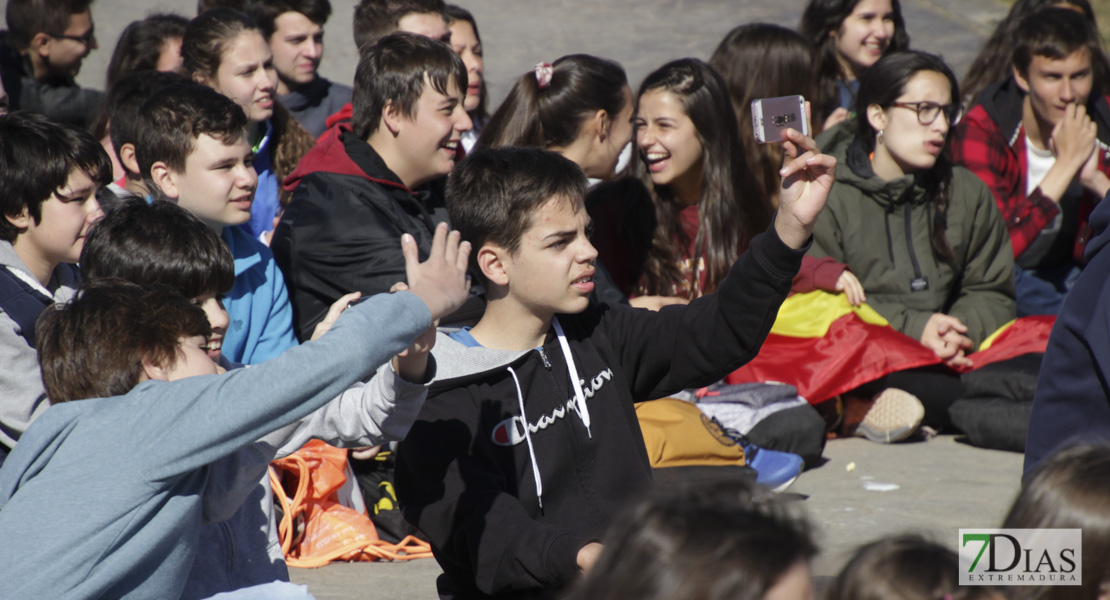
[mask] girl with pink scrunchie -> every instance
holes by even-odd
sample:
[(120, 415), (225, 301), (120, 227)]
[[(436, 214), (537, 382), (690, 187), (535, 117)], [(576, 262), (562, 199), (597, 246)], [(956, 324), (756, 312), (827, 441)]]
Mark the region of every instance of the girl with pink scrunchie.
[(619, 156), (631, 139), (632, 94), (623, 68), (614, 61), (583, 54), (563, 56), (552, 63), (542, 62), (518, 78), (504, 101), (492, 116), (479, 137), (477, 147), (523, 146), (545, 148), (559, 153), (578, 164), (589, 178), (607, 180), (614, 178)]

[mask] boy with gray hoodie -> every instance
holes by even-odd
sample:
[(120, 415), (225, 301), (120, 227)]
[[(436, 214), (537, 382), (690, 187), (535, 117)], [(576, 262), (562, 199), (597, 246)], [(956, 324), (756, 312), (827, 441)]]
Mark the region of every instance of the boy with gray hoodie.
[(40, 360), (51, 407), (29, 429), (0, 472), (0, 575), (9, 598), (179, 598), (195, 554), (208, 493), (218, 487), (211, 464), (273, 431), (305, 417), (406, 348), (437, 319), (457, 309), (467, 295), (466, 266), (470, 246), (440, 226), (428, 261), (418, 264), (416, 244), (409, 235), (402, 240), (410, 292), (379, 295), (345, 312), (322, 339), (296, 347), (261, 365), (225, 373), (205, 352), (211, 328), (203, 311), (184, 297), (160, 287), (143, 287), (108, 278), (91, 284), (62, 310), (47, 311), (38, 327)]
[(34, 345), (34, 321), (47, 306), (70, 299), (80, 279), (77, 263), (88, 228), (101, 214), (96, 194), (110, 179), (112, 170), (107, 154), (91, 135), (74, 127), (61, 124), (39, 114), (18, 112), (0, 116), (0, 303), (0, 466), (28, 426), (47, 406)]

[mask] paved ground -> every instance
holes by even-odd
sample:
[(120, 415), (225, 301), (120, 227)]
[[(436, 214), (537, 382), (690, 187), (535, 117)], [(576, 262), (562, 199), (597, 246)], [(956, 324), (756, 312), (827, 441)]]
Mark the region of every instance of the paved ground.
[[(883, 446), (859, 440), (834, 440), (825, 452), (829, 462), (803, 475), (793, 488), (821, 533), (822, 552), (814, 564), (818, 575), (834, 574), (854, 546), (882, 535), (909, 529), (924, 532), (954, 547), (958, 528), (990, 526), (999, 522), (1018, 487), (1021, 456), (970, 448), (949, 435), (924, 443)], [(492, 99), (500, 101), (514, 78), (537, 62), (576, 52), (588, 52), (617, 60), (624, 65), (634, 86), (653, 68), (670, 59), (688, 56), (707, 58), (723, 35), (736, 24), (760, 20), (795, 26), (807, 0), (548, 0), (544, 2), (511, 0), (458, 0), (475, 14), (483, 33)], [(995, 0), (902, 0), (913, 47), (941, 53), (961, 75), (994, 23), (1007, 8)], [(437, 567), (431, 559), (397, 564), (337, 564), (314, 570), (293, 570), (293, 580), (310, 586), (319, 599), (380, 598), (399, 600), (433, 597)], [(98, 0), (92, 8), (102, 48), (87, 59), (79, 80), (85, 86), (100, 87), (114, 41), (126, 23), (158, 10), (190, 14), (196, 5), (190, 0)], [(335, 80), (349, 82), (356, 66), (349, 25), (354, 0), (333, 0), (334, 14), (327, 33), (328, 54), (322, 71)]]
[[(1022, 455), (972, 448), (953, 435), (944, 435), (930, 441), (886, 446), (859, 439), (834, 440), (826, 447), (826, 464), (804, 473), (786, 493), (799, 499), (816, 528), (821, 552), (813, 565), (816, 576), (834, 576), (858, 545), (889, 534), (911, 531), (921, 533), (955, 549), (959, 528), (997, 527), (1018, 490), (1022, 463)], [(306, 585), (319, 600), (344, 600), (354, 598), (376, 598), (398, 600), (434, 598), (434, 579), (440, 572), (433, 560), (420, 560), (407, 563), (371, 563), (337, 564), (314, 570), (293, 569), (292, 580)]]

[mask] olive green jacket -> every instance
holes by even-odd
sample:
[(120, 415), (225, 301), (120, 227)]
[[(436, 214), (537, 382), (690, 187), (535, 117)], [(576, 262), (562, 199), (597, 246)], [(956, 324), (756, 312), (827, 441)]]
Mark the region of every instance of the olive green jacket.
[(848, 265), (864, 287), (868, 304), (888, 320), (895, 329), (919, 340), (929, 317), (938, 312), (958, 317), (968, 328), (966, 335), (977, 344), (1016, 316), (1013, 255), (1008, 234), (989, 188), (964, 167), (953, 167), (945, 236), (956, 258), (949, 262), (936, 256), (929, 235), (937, 212), (935, 203), (927, 198), (920, 173), (885, 182), (874, 174), (866, 149), (856, 138), (850, 123), (844, 123), (819, 135), (817, 141), (822, 150), (838, 159), (835, 184), (814, 229), (814, 242), (809, 254), (818, 258), (828, 256)]

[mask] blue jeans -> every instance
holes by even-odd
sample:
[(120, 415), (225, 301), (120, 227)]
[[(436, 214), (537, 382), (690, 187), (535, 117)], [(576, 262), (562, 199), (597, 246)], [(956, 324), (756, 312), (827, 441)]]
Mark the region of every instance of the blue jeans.
[(1067, 294), (1073, 286), (1081, 273), (1080, 267), (1069, 261), (1058, 265), (1025, 270), (1015, 264), (1015, 286), (1018, 317), (1037, 315), (1057, 315)]

